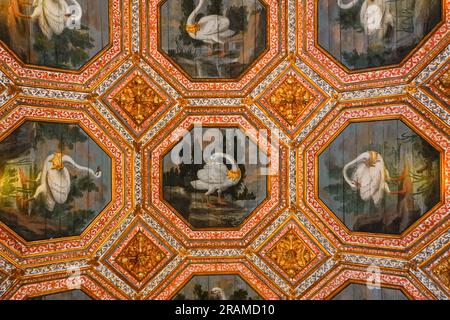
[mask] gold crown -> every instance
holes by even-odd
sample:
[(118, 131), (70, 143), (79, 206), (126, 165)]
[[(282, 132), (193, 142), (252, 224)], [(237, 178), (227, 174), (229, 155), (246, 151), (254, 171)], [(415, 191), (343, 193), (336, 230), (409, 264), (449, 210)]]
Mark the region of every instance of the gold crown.
[(239, 179), (241, 176), (241, 172), (238, 168), (237, 170), (231, 170), (227, 171), (227, 177), (231, 180), (235, 181)]
[(64, 165), (62, 161), (62, 153), (55, 153), (53, 157), (50, 161), (50, 163), (51, 161), (53, 166), (52, 169), (60, 170), (64, 168)]
[(196, 34), (200, 29), (200, 25), (197, 23), (193, 24), (186, 25), (186, 30), (189, 34), (190, 33)]
[(375, 151), (369, 151), (369, 158), (368, 162), (369, 166), (374, 166), (377, 161), (378, 157), (378, 153)]

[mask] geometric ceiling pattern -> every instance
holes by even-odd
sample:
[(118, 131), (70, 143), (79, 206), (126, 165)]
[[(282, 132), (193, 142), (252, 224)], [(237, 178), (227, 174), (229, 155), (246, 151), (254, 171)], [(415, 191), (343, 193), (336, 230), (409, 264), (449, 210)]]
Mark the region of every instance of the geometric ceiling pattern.
[(9, 0), (0, 5), (0, 239), (0, 299), (450, 299), (450, 0), (343, 1), (325, 0), (238, 1), (230, 0), (82, 0), (42, 1), (32, 5), (29, 1)]

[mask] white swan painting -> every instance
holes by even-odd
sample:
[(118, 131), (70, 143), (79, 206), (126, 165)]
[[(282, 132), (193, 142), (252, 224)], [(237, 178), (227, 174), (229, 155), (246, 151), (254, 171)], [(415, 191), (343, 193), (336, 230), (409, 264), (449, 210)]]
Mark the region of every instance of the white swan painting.
[[(236, 137), (245, 137), (244, 132), (237, 128), (219, 128), (209, 127), (203, 131), (205, 141), (198, 140), (193, 131), (187, 133), (194, 142), (183, 146), (183, 141), (188, 141), (186, 137), (175, 146), (172, 151), (179, 150), (186, 155), (181, 163), (173, 159), (170, 152), (165, 156), (162, 175), (163, 193), (164, 200), (181, 217), (196, 228), (231, 227), (238, 226), (267, 198), (269, 178), (264, 173), (264, 164), (258, 162), (254, 163), (249, 156), (250, 150), (257, 150), (257, 145), (249, 139), (242, 139)], [(200, 152), (201, 157), (196, 161), (188, 161), (185, 159), (194, 159), (197, 147), (202, 148), (208, 148), (206, 141), (211, 142), (210, 130), (215, 130), (217, 141), (224, 139), (223, 146)], [(232, 147), (229, 142), (234, 135), (237, 139)], [(218, 138), (219, 133), (222, 138)]]
[(259, 1), (247, 0), (166, 0), (161, 7), (161, 46), (168, 56), (175, 60), (180, 67), (192, 78), (226, 78), (239, 76), (266, 48), (267, 34), (267, 17), (266, 7)]
[(369, 68), (384, 67), (398, 64), (415, 51), (421, 42), (425, 40), (433, 31), (442, 20), (443, 2), (439, 0), (317, 0), (317, 34), (318, 44), (345, 67), (351, 70), (360, 70)]
[[(386, 192), (390, 194), (390, 190), (387, 181), (389, 178), (389, 173), (385, 166), (383, 158), (377, 151), (368, 151), (361, 154), (356, 158), (344, 166), (343, 171), (343, 176), (348, 185), (355, 191), (357, 191), (363, 201), (373, 201), (374, 205), (378, 208)], [(354, 168), (351, 178), (348, 176), (348, 172), (353, 166)]]
[(83, 129), (76, 124), (36, 121), (27, 121), (0, 142), (0, 219), (27, 241), (34, 241), (62, 237), (77, 236), (104, 210), (112, 198), (112, 159)]
[(65, 28), (74, 29), (79, 29), (82, 16), (82, 10), (80, 4), (75, 0), (34, 0), (33, 6), (35, 7), (31, 19), (37, 21), (41, 30), (46, 37), (50, 40), (55, 35), (61, 34)]
[[(198, 180), (192, 181), (191, 183), (194, 188), (198, 190), (206, 190), (205, 196), (207, 197), (207, 201), (209, 206), (209, 196), (216, 192), (218, 195), (218, 204), (226, 204), (222, 198), (222, 193), (231, 187), (237, 185), (241, 178), (241, 172), (234, 159), (230, 155), (222, 153), (214, 153), (206, 162), (205, 166), (197, 172)], [(229, 170), (222, 160), (227, 159), (231, 164), (231, 170)]]
[[(320, 200), (352, 231), (393, 234), (400, 234), (439, 202), (439, 152), (419, 135), (400, 120), (377, 120), (351, 123), (320, 153), (318, 164), (318, 191)], [(422, 175), (422, 168), (427, 173)]]
[(0, 41), (6, 45), (23, 63), (35, 66), (42, 66), (68, 70), (76, 70), (83, 66), (110, 43), (110, 32), (113, 28), (111, 8), (113, 0), (0, 0)]
[(30, 201), (35, 200), (42, 196), (44, 199), (47, 210), (52, 211), (54, 210), (56, 204), (64, 204), (67, 200), (69, 195), (71, 184), (71, 180), (69, 171), (66, 166), (68, 166), (81, 173), (85, 173), (91, 176), (92, 178), (97, 179), (101, 177), (102, 173), (99, 167), (95, 172), (90, 168), (78, 165), (70, 156), (59, 153), (54, 153), (49, 155), (44, 162), (43, 167), (36, 180), (40, 182), (34, 194), (30, 199)]
[(229, 29), (230, 25), (230, 19), (222, 15), (213, 14), (201, 17), (197, 23), (195, 19), (204, 6), (207, 0), (200, 0), (197, 6), (188, 17), (186, 25), (186, 30), (191, 38), (202, 41), (211, 45), (217, 43), (222, 45), (223, 49), (221, 52), (222, 57), (225, 54), (224, 49), (227, 39), (235, 34), (236, 32)]

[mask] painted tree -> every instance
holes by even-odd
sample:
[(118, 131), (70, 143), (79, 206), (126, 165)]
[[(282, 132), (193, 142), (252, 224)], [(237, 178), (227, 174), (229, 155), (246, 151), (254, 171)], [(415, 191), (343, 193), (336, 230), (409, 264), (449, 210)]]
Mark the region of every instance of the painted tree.
[(207, 7), (207, 15), (222, 15), (223, 13), (223, 5), (222, 0), (210, 0), (210, 1)]
[(89, 54), (88, 51), (94, 47), (94, 41), (89, 34), (89, 27), (82, 25), (80, 30), (65, 29), (61, 34), (55, 35), (49, 40), (42, 32), (38, 26), (35, 26), (36, 37), (33, 47), (37, 52), (39, 64), (53, 67), (73, 69), (77, 69), (86, 63), (89, 58)]

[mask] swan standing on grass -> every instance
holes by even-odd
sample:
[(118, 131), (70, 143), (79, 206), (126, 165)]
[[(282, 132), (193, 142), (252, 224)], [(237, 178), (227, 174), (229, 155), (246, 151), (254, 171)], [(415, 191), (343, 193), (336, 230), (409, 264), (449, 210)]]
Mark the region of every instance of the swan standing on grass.
[[(383, 193), (391, 193), (387, 181), (391, 179), (385, 166), (383, 158), (378, 152), (372, 151), (368, 151), (361, 154), (355, 159), (345, 165), (343, 169), (343, 177), (350, 187), (355, 191), (359, 191), (360, 196), (363, 201), (367, 201), (372, 200), (376, 207), (378, 207), (385, 194)], [(353, 172), (351, 179), (349, 178), (348, 173), (349, 167), (356, 165), (356, 168)]]
[(70, 5), (64, 0), (34, 0), (33, 6), (35, 7), (31, 18), (38, 21), (39, 26), (43, 34), (50, 40), (54, 34), (57, 35), (61, 34), (65, 28), (74, 29), (80, 27), (80, 22), (82, 15), (82, 8), (76, 0), (70, 0)]
[[(209, 196), (217, 191), (218, 195), (218, 204), (226, 204), (222, 199), (222, 193), (228, 189), (238, 184), (241, 178), (241, 172), (236, 162), (232, 156), (222, 153), (214, 153), (206, 162), (205, 166), (196, 173), (199, 180), (192, 181), (191, 184), (196, 190), (208, 190), (205, 194), (209, 206)], [(223, 159), (228, 160), (231, 165), (231, 170), (223, 163)]]
[(227, 17), (220, 15), (211, 15), (202, 17), (198, 22), (194, 21), (205, 3), (205, 0), (200, 0), (199, 3), (189, 16), (186, 23), (186, 30), (191, 38), (202, 41), (210, 45), (210, 52), (212, 53), (211, 46), (216, 43), (222, 45), (221, 55), (224, 55), (225, 49), (226, 39), (234, 35), (235, 31), (229, 29), (230, 21)]
[(60, 153), (55, 153), (48, 156), (45, 161), (43, 167), (36, 180), (40, 182), (40, 184), (37, 188), (34, 195), (28, 201), (36, 200), (40, 195), (44, 196), (46, 208), (50, 211), (54, 210), (56, 203), (61, 204), (66, 203), (70, 190), (71, 183), (69, 171), (64, 165), (69, 165), (79, 171), (83, 171), (95, 178), (101, 178), (102, 173), (98, 167), (96, 173), (90, 168), (78, 165), (71, 157)]

